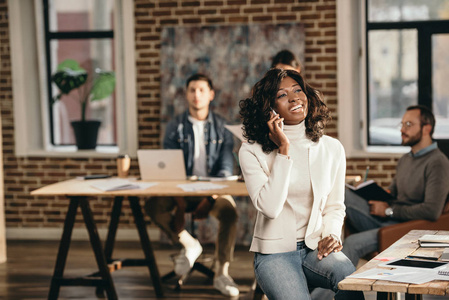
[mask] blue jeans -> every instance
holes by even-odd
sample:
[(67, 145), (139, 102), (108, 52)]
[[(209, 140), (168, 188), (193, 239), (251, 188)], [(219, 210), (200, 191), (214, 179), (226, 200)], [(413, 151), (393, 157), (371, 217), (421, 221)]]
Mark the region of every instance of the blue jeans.
[(374, 251), (378, 251), (378, 238), (377, 236), (379, 228), (399, 223), (399, 221), (392, 219), (381, 218), (374, 216), (369, 213), (369, 206), (368, 201), (346, 188), (345, 199), (347, 221), (359, 232), (352, 234), (345, 238), (342, 251), (351, 261), (356, 266), (357, 266), (359, 259)]
[(344, 254), (340, 252), (336, 253), (332, 253), (320, 261), (317, 257), (318, 250), (312, 250), (306, 247), (304, 242), (298, 242), (296, 251), (282, 253), (268, 254), (255, 253), (254, 264), (256, 279), (261, 288), (267, 297), (271, 300), (281, 299), (286, 300), (305, 299), (310, 300), (309, 287), (320, 287), (335, 291), (335, 300), (346, 299), (356, 300), (359, 299), (364, 299), (363, 292), (359, 292), (338, 290), (338, 283), (346, 277), (354, 272), (355, 268)]

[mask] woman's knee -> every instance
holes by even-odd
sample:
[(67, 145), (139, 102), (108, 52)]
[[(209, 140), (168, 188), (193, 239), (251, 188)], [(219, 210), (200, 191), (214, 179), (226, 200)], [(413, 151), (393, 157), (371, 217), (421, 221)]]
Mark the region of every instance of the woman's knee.
[(305, 272), (312, 285), (325, 288), (332, 289), (334, 292), (338, 290), (338, 283), (346, 277), (355, 271), (355, 267), (347, 257), (341, 252), (334, 252), (320, 260), (316, 259), (317, 250), (313, 250), (307, 257), (304, 263)]
[(256, 278), (260, 286), (269, 299), (297, 299), (298, 295), (302, 295), (300, 299), (310, 299), (309, 291), (307, 284), (307, 280), (301, 268), (302, 261), (299, 255), (295, 255), (292, 251), (291, 253), (269, 254), (268, 255), (256, 253), (254, 262)]

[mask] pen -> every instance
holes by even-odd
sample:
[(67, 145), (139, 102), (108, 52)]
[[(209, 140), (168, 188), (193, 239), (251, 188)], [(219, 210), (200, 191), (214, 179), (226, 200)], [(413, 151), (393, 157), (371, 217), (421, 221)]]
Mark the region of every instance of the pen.
[(410, 255), (405, 258), (410, 259), (420, 259), (429, 260), (436, 261), (439, 259), (436, 257), (432, 257), (420, 256)]
[(362, 181), (366, 182), (367, 180), (368, 175), (369, 171), (369, 168), (371, 167), (367, 166), (366, 171), (364, 176), (364, 180)]

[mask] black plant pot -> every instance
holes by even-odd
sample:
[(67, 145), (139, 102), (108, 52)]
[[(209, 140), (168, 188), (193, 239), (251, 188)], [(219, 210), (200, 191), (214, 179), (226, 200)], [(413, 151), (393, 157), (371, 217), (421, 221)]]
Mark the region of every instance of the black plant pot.
[(97, 142), (98, 132), (101, 122), (97, 121), (89, 120), (91, 121), (72, 121), (71, 124), (74, 131), (76, 142), (77, 147), (79, 150), (94, 149), (96, 148)]

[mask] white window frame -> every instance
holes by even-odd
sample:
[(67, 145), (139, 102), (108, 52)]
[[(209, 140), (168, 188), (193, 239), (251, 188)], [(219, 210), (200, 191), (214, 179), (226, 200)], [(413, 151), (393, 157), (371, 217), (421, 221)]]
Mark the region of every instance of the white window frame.
[(137, 137), (137, 107), (135, 61), (134, 16), (134, 2), (125, 0), (115, 0), (114, 36), (117, 86), (116, 84), (117, 118), (117, 146), (99, 146), (94, 150), (87, 150), (77, 151), (76, 146), (54, 146), (50, 144), (49, 118), (48, 114), (49, 108), (45, 63), (43, 15), (42, 0), (8, 0), (10, 35), (10, 43), (14, 116), (15, 140), (15, 156), (53, 156), (76, 157), (114, 157), (120, 154), (136, 155), (138, 142)]
[(354, 0), (337, 1), (337, 71), (338, 85), (337, 89), (338, 107), (338, 136), (345, 149), (347, 158), (366, 157), (399, 157), (410, 150), (410, 147), (392, 146), (368, 146), (366, 134), (367, 119), (366, 78), (365, 15), (365, 1)]

